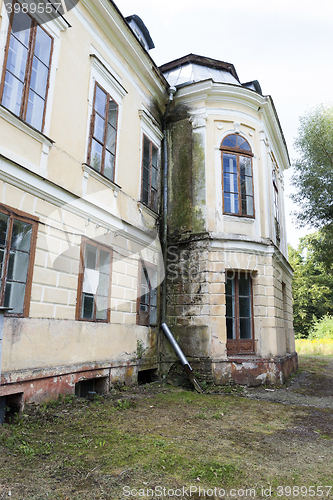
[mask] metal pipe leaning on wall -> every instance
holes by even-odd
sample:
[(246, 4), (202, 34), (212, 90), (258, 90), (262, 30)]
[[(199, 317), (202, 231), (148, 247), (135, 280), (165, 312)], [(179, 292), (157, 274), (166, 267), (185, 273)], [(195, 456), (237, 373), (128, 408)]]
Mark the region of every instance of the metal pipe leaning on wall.
[(168, 339), (180, 360), (184, 368), (184, 370), (197, 392), (202, 393), (203, 391), (199, 383), (194, 375), (193, 370), (182, 351), (177, 342), (173, 336), (166, 323), (162, 323), (161, 327), (165, 335)]

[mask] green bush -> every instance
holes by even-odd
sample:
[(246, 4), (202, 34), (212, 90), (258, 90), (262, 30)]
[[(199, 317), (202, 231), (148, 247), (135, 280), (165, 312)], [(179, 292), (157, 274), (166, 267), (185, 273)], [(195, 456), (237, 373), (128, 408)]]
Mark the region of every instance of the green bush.
[(328, 315), (325, 315), (324, 317), (319, 320), (316, 321), (313, 326), (310, 332), (309, 338), (310, 340), (321, 339), (328, 339), (326, 340), (332, 339), (333, 341), (333, 317)]

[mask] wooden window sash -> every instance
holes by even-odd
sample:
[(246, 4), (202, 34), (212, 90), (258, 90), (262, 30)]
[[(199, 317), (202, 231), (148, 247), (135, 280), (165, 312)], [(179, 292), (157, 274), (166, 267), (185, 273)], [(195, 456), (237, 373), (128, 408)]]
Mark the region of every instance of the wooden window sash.
[[(222, 199), (223, 209), (223, 214), (228, 215), (239, 217), (255, 218), (254, 188), (253, 179), (253, 164), (252, 159), (253, 155), (252, 151), (248, 151), (238, 147), (234, 147), (224, 146), (222, 144), (220, 148), (221, 152), (222, 176), (222, 191), (223, 195)], [(237, 172), (238, 200), (238, 213), (227, 212), (225, 211), (224, 192), (224, 180), (223, 153), (227, 153), (234, 154), (236, 157)], [(242, 211), (242, 201), (240, 171), (240, 157), (246, 157), (251, 159), (251, 168), (252, 190), (252, 195), (246, 195), (246, 196), (251, 196), (253, 201), (253, 215), (243, 214)], [(230, 136), (226, 136), (222, 142), (223, 142)], [(234, 135), (233, 133), (228, 135)]]
[[(32, 216), (26, 215), (22, 212), (17, 210), (13, 210), (9, 207), (0, 204), (0, 212), (8, 216), (8, 222), (6, 236), (6, 241), (4, 249), (5, 254), (4, 257), (2, 273), (2, 281), (0, 291), (0, 304), (3, 306), (4, 302), (7, 280), (8, 267), (10, 255), (10, 249), (14, 219), (25, 223), (31, 225), (32, 229), (30, 243), (29, 254), (29, 258), (25, 286), (23, 308), (23, 313), (14, 313), (10, 311), (5, 313), (6, 316), (17, 317), (28, 317), (29, 315), (33, 272), (38, 226), (37, 224), (38, 218)], [(19, 281), (11, 280), (13, 282), (17, 282)]]
[[(113, 249), (108, 246), (85, 237), (82, 238), (80, 253), (80, 263), (78, 285), (77, 293), (76, 314), (76, 320), (80, 321), (93, 322), (98, 322), (109, 323), (111, 318), (111, 310), (110, 305), (111, 297), (112, 275), (112, 271)], [(98, 249), (96, 266), (98, 271), (99, 261), (99, 254), (100, 250), (108, 252), (110, 256), (109, 271), (109, 286), (107, 302), (108, 305), (107, 310), (107, 319), (96, 319), (97, 295), (97, 289), (94, 298), (94, 302), (93, 319), (82, 318), (83, 296), (83, 287), (85, 266), (86, 244), (96, 247)]]
[[(139, 275), (138, 284), (137, 310), (136, 320), (137, 318), (137, 324), (143, 326), (157, 326), (155, 325), (151, 325), (151, 293), (153, 289), (150, 279), (148, 269), (154, 272), (158, 272), (156, 266), (147, 264), (140, 261), (138, 268), (138, 277)], [(142, 314), (141, 316), (140, 311), (142, 292), (142, 274), (144, 268), (147, 274), (146, 279), (149, 291), (149, 300), (148, 309), (147, 320), (145, 324), (142, 323)], [(156, 306), (157, 312), (159, 307)]]
[[(42, 121), (40, 130), (36, 129), (40, 132), (43, 132), (45, 124), (46, 107), (49, 89), (51, 64), (53, 54), (54, 40), (49, 34), (33, 17), (26, 13), (31, 19), (31, 23), (29, 35), (28, 51), (22, 95), (19, 115), (13, 114), (22, 120), (26, 122), (26, 117), (31, 79), (33, 59), (37, 32), (37, 27), (39, 27), (50, 37), (51, 42), (47, 80), (43, 111)], [(9, 22), (3, 66), (2, 76), (0, 88), (0, 101), (1, 107), (5, 84), (5, 78), (7, 70), (8, 55), (14, 17), (14, 6), (17, 2), (17, 0), (13, 0), (13, 7)], [(35, 129), (33, 125), (26, 123), (30, 126)]]
[(277, 182), (277, 178), (275, 170), (273, 170), (273, 182), (274, 204), (274, 210), (275, 230), (277, 242), (280, 243), (281, 237), (280, 213), (279, 204), (279, 192)]
[[(251, 313), (251, 339), (240, 339), (240, 318), (239, 295), (239, 275), (237, 274), (233, 277), (235, 290), (234, 298), (235, 304), (234, 303), (235, 311), (235, 339), (227, 339), (227, 350), (228, 354), (253, 354), (255, 350), (254, 347), (254, 327), (253, 304), (253, 284), (250, 276), (250, 296), (251, 305), (250, 309)], [(245, 273), (240, 273), (241, 275), (245, 275)], [(250, 348), (246, 349), (247, 345)]]
[[(143, 178), (144, 164), (144, 152), (145, 138), (149, 144), (149, 173), (148, 177), (149, 181), (148, 190), (148, 201), (147, 206), (153, 211), (157, 212), (158, 208), (158, 186), (159, 180), (158, 159), (158, 155), (159, 149), (144, 133), (143, 138), (142, 156), (141, 179), (141, 199), (142, 203), (147, 204), (143, 200), (143, 186), (144, 182)], [(152, 161), (153, 151), (153, 147), (155, 147), (157, 156), (156, 174), (157, 176), (157, 188), (152, 188), (152, 171), (154, 167)], [(153, 200), (152, 193), (153, 191), (156, 192), (156, 206), (152, 206), (153, 203), (152, 198)]]
[[(93, 168), (97, 171), (91, 164), (92, 160), (91, 156), (92, 152), (92, 144), (94, 139), (97, 142), (102, 146), (101, 165), (101, 169), (99, 173), (108, 179), (114, 182), (115, 174), (116, 150), (117, 146), (118, 134), (118, 127), (117, 129), (118, 121), (119, 107), (115, 100), (111, 96), (96, 80), (94, 90), (93, 105), (90, 125), (89, 134), (89, 140), (87, 158), (87, 163)], [(105, 168), (106, 144), (107, 140), (108, 118), (109, 109), (110, 105), (110, 101), (114, 102), (116, 106), (117, 110), (116, 123), (116, 128), (111, 125), (115, 132), (115, 148), (114, 155), (110, 150), (110, 153), (113, 157), (113, 165), (112, 180), (105, 176), (104, 172)], [(100, 117), (101, 115), (95, 110), (97, 87), (99, 87), (106, 96), (105, 112), (104, 125), (103, 138), (103, 142), (102, 142), (94, 136), (94, 132), (96, 116), (96, 112)]]

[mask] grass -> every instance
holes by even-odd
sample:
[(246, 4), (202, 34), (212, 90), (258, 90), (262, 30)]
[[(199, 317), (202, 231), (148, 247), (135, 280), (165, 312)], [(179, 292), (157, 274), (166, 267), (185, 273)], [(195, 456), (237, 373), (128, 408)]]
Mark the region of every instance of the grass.
[(333, 339), (296, 339), (296, 350), (299, 355), (333, 355)]
[[(69, 397), (47, 404), (26, 406), (25, 413), (12, 424), (0, 427), (0, 498), (15, 500), (119, 500), (125, 498), (123, 488), (153, 488), (159, 485), (175, 488), (199, 485), (203, 488), (255, 488), (259, 499), (262, 486), (267, 488), (271, 485), (329, 484), (333, 464), (331, 452), (333, 431), (327, 422), (331, 416), (330, 410), (312, 412), (309, 408), (300, 408), (262, 401), (249, 400), (237, 394), (200, 394), (157, 384), (152, 384), (148, 387), (133, 388), (91, 401)], [(307, 361), (313, 366), (318, 358)], [(201, 500), (198, 496), (192, 495), (192, 500)]]

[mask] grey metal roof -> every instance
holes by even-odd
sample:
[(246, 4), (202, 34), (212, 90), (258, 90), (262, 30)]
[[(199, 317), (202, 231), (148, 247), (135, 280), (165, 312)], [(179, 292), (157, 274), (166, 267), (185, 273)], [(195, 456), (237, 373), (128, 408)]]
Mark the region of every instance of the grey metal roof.
[(163, 73), (170, 86), (178, 86), (210, 79), (216, 82), (225, 83), (229, 83), (237, 85), (241, 85), (237, 79), (228, 71), (222, 69), (218, 69), (197, 64), (189, 62), (191, 63), (171, 69), (167, 72)]

